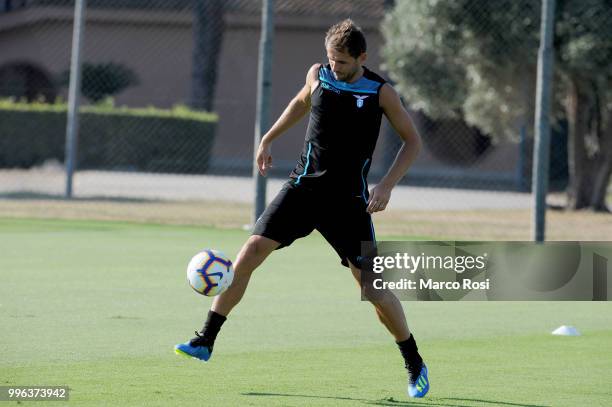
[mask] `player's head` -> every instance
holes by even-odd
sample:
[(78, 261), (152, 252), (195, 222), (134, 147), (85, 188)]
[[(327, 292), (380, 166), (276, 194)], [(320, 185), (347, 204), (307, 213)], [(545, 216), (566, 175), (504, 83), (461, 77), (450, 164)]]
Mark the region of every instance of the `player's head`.
[(343, 81), (350, 81), (359, 71), (363, 62), (367, 59), (366, 48), (366, 41), (362, 31), (351, 19), (346, 19), (334, 25), (327, 31), (325, 38), (325, 46), (329, 62), (336, 79)]

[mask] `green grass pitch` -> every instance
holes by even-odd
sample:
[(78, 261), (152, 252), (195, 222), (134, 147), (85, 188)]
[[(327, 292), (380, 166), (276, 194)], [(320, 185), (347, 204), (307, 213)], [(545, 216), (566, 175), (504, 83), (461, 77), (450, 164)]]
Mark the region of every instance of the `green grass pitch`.
[[(361, 302), (355, 282), (320, 236), (312, 236), (274, 254), (254, 276), (244, 299), (226, 322), (209, 363), (179, 357), (173, 353), (174, 344), (187, 340), (200, 325), (211, 301), (194, 293), (186, 284), (184, 270), (190, 257), (204, 247), (214, 247), (234, 257), (247, 235), (244, 231), (107, 222), (0, 219), (0, 385), (68, 385), (71, 389), (69, 405), (322, 406), (608, 406), (612, 404), (612, 303), (566, 302), (562, 303), (490, 302), (403, 303), (420, 349), (430, 368), (431, 392), (424, 400), (409, 400), (405, 393), (406, 375), (394, 342), (377, 321), (369, 303)], [(561, 324), (574, 324), (584, 333), (582, 337), (554, 337), (549, 332)]]

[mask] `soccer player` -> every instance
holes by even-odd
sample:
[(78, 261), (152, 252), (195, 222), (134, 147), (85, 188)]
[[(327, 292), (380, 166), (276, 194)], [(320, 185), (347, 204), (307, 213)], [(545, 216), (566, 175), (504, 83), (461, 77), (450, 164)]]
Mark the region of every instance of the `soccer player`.
[[(370, 214), (386, 209), (392, 189), (405, 174), (420, 149), (420, 139), (396, 91), (379, 76), (362, 65), (367, 58), (365, 37), (358, 26), (348, 19), (331, 26), (324, 39), (329, 64), (315, 64), (308, 70), (304, 86), (288, 105), (280, 117), (262, 139), (256, 155), (256, 165), (264, 177), (272, 163), (271, 144), (309, 112), (310, 116), (302, 154), (288, 181), (257, 221), (253, 233), (241, 249), (234, 264), (235, 276), (232, 285), (223, 293), (214, 299), (203, 329), (190, 341), (175, 347), (176, 352), (206, 361), (210, 358), (217, 335), (228, 314), (241, 300), (253, 272), (273, 250), (288, 246), (296, 239), (306, 236), (316, 228), (335, 250), (344, 266), (349, 267), (355, 279), (361, 285), (361, 241), (376, 241)], [(429, 390), (428, 372), (410, 332), (399, 300), (389, 291), (370, 293), (366, 285), (364, 293), (374, 306), (377, 316), (394, 338), (404, 359), (408, 374), (408, 394), (412, 397), (423, 397)], [(366, 180), (380, 128), (383, 113), (404, 142), (389, 170), (377, 185), (369, 192)]]

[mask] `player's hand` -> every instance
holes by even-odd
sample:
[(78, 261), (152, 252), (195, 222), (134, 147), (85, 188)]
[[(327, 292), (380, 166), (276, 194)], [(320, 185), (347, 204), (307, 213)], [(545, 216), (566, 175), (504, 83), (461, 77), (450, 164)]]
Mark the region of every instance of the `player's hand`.
[(266, 143), (261, 143), (258, 149), (256, 157), (256, 162), (259, 172), (262, 176), (266, 176), (268, 170), (272, 165), (272, 159), (270, 145)]
[(385, 209), (390, 199), (392, 187), (389, 187), (381, 183), (374, 187), (371, 191), (367, 207), (366, 209), (368, 213), (372, 213), (382, 211)]

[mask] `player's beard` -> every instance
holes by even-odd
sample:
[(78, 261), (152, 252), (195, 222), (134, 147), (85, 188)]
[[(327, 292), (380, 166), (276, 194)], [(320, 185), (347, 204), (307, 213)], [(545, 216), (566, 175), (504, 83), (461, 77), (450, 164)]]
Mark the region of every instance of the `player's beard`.
[(345, 82), (349, 82), (355, 78), (359, 71), (360, 66), (358, 66), (352, 71), (347, 73), (342, 75), (342, 76), (337, 77), (338, 80)]

